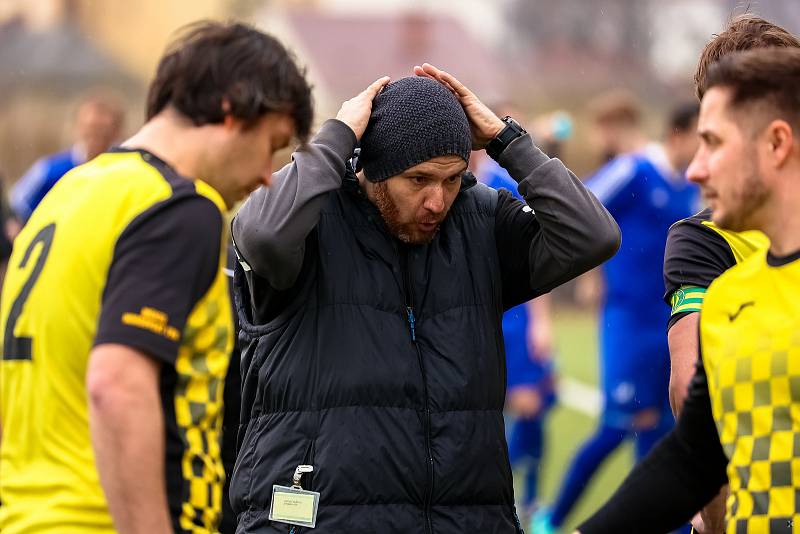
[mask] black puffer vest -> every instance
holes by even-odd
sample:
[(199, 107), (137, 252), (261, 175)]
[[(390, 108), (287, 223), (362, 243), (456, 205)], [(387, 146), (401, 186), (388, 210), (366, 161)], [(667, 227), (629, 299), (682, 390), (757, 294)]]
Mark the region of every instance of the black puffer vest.
[(303, 487), (321, 493), (316, 534), (401, 533), (416, 534), (521, 533), (516, 519), (502, 413), (506, 380), (501, 324), (501, 276), (494, 235), (494, 216), (498, 193), (480, 184), (460, 193), (435, 239), (428, 245), (406, 246), (391, 238), (376, 208), (359, 194), (344, 189), (331, 193), (315, 230), (306, 241), (306, 264), (297, 283), (299, 294), (279, 316), (265, 325), (253, 325), (249, 292), (242, 268), (237, 271), (237, 298), (245, 347), (242, 363), (243, 403), (239, 452), (230, 494), (239, 521), (238, 532), (289, 533), (289, 525), (268, 522), (272, 484), (289, 485), (297, 464), (312, 464), (316, 471), (303, 477)]

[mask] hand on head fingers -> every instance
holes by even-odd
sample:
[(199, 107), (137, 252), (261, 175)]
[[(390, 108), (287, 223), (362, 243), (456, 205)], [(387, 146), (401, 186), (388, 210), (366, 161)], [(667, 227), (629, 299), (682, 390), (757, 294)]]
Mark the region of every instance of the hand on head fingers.
[[(445, 80), (434, 72), (429, 69), (426, 71), (424, 67), (419, 66), (415, 66), (414, 71), (415, 75), (429, 78), (436, 81), (440, 83), (457, 96), (458, 95), (452, 86)], [(424, 65), (430, 67), (426, 62)]]
[(388, 76), (383, 76), (375, 81), (367, 87), (363, 93), (366, 96), (370, 96), (370, 98), (374, 98), (383, 88), (387, 84), (389, 83), (390, 79)]
[(425, 72), (429, 74), (446, 86), (458, 96), (462, 97), (472, 93), (457, 79), (453, 75), (434, 66), (428, 63), (424, 63), (421, 68)]
[(413, 68), (416, 75), (428, 77), (437, 81), (452, 92), (463, 107), (469, 121), (472, 132), (474, 149), (481, 149), (504, 128), (505, 124), (486, 106), (480, 101), (476, 95), (457, 79), (447, 72), (440, 69), (429, 63), (424, 63)]
[(358, 139), (360, 138), (366, 128), (372, 109), (372, 102), (375, 97), (380, 91), (391, 79), (387, 76), (383, 76), (372, 83), (364, 90), (356, 96), (343, 103), (338, 113), (336, 118), (351, 128)]

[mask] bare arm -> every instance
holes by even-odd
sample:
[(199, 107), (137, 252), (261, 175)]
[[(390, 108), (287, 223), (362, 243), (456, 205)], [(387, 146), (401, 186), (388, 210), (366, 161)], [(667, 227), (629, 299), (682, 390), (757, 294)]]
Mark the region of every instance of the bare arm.
[(533, 320), (528, 322), (527, 343), (528, 341), (529, 351), (537, 360), (546, 361), (551, 358), (553, 347), (553, 333), (551, 313), (551, 298), (550, 294), (546, 294), (529, 301), (526, 306)]
[(596, 309), (602, 301), (605, 291), (603, 274), (600, 267), (597, 267), (576, 278), (575, 295), (576, 299), (579, 304), (587, 308)]
[[(668, 331), (668, 340), (671, 363), (671, 369), (669, 389), (669, 399), (673, 414), (677, 418), (682, 410), (684, 402), (688, 394), (688, 388), (694, 374), (696, 364), (699, 358), (699, 348), (698, 331), (700, 313), (694, 312), (679, 319)], [(724, 532), (725, 503), (728, 492), (727, 485), (721, 489), (720, 494), (704, 507), (700, 514), (691, 520), (696, 532), (700, 534), (715, 534)]]
[(544, 295), (535, 299), (534, 299), (528, 303), (528, 309), (535, 316), (537, 321), (545, 323), (549, 326), (551, 325), (551, 318), (550, 314), (551, 308), (551, 297), (548, 295)]
[(167, 503), (164, 459), (165, 435), (159, 388), (160, 362), (134, 349), (120, 344), (103, 344), (95, 347), (90, 354), (86, 380), (89, 399), (89, 413), (92, 442), (101, 483), (106, 496), (115, 527), (122, 534), (151, 534), (172, 533), (172, 528)]
[(699, 354), (698, 333), (699, 313), (690, 313), (676, 322), (668, 331), (668, 341), (671, 364), (671, 369), (669, 389), (669, 399), (673, 414), (677, 417), (681, 410), (688, 391), (688, 387), (694, 374), (695, 367)]

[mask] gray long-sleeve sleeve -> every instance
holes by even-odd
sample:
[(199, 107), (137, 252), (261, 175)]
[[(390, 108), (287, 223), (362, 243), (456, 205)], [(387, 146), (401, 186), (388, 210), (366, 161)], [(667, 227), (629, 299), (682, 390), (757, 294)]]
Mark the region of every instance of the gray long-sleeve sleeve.
[(354, 132), (343, 122), (333, 119), (325, 122), (316, 136), (292, 154), (292, 162), (276, 173), (269, 188), (262, 187), (252, 194), (236, 215), (232, 224), (233, 239), (238, 252), (254, 272), (267, 280), (271, 287), (277, 290), (287, 289), (293, 285), (302, 267), (306, 238), (317, 224), (326, 194), (341, 187), (346, 161), (352, 154), (357, 142)]
[(512, 142), (501, 155), (499, 162), (519, 184), (519, 191), (535, 214), (535, 218), (524, 212), (523, 204), (509, 195), (500, 196), (496, 216), (496, 233), (504, 283), (504, 302), (509, 306), (542, 294), (606, 261), (616, 253), (620, 244), (620, 231), (613, 218), (597, 199), (561, 161), (547, 156), (533, 144), (530, 136), (526, 135)]

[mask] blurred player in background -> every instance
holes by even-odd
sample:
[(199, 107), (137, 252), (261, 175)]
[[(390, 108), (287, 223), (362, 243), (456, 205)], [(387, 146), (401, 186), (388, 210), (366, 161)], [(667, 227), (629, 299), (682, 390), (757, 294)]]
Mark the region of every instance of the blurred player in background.
[[(755, 252), (768, 246), (768, 239), (759, 231), (732, 232), (718, 227), (712, 220), (711, 209), (707, 209), (676, 223), (670, 229), (667, 241), (664, 263), (665, 300), (672, 308), (668, 326), (668, 337), (671, 363), (670, 402), (674, 415), (679, 414), (698, 360), (698, 343), (697, 336), (699, 317), (706, 291), (710, 284), (726, 270), (741, 262)], [(695, 74), (697, 97), (702, 98), (706, 85), (705, 77), (710, 65), (728, 53), (770, 46), (800, 48), (800, 41), (784, 29), (752, 14), (744, 14), (732, 20), (727, 27), (707, 44), (701, 54)], [(718, 533), (724, 530), (725, 499), (724, 494), (703, 510), (702, 517), (692, 521), (699, 533)]]
[[(518, 305), (505, 312), (502, 325), (507, 365), (507, 410), (511, 417), (508, 437), (509, 459), (513, 469), (521, 468), (523, 472), (522, 507), (523, 515), (531, 516), (537, 503), (539, 475), (544, 453), (545, 437), (544, 432), (545, 416), (556, 400), (552, 355), (553, 339), (550, 295), (545, 295), (526, 303)], [(571, 136), (572, 126), (569, 116), (560, 111), (539, 117), (533, 121), (532, 135), (541, 143), (552, 157), (559, 157), (563, 143)], [(518, 190), (516, 181), (493, 158), (481, 158), (477, 173), (479, 180), (493, 188), (507, 190), (518, 199), (524, 201)], [(518, 111), (506, 106), (495, 106), (498, 116), (519, 115)]]
[(44, 197), (61, 177), (73, 168), (90, 160), (106, 150), (114, 143), (120, 141), (124, 120), (124, 113), (122, 105), (113, 95), (100, 91), (95, 91), (84, 97), (77, 106), (73, 134), (75, 138), (74, 144), (68, 149), (39, 159), (15, 184), (10, 191), (10, 203), (13, 211), (20, 222), (24, 224)]
[(668, 432), (673, 423), (668, 404), (669, 356), (662, 329), (669, 314), (659, 299), (662, 290), (661, 269), (667, 231), (671, 223), (691, 213), (697, 199), (696, 188), (686, 183), (685, 170), (697, 147), (695, 131), (697, 106), (680, 105), (671, 116), (663, 147), (648, 142), (640, 127), (641, 111), (635, 99), (626, 93), (614, 92), (600, 97), (593, 106), (597, 131), (606, 155), (619, 153), (585, 182), (617, 220), (622, 232), (622, 244), (618, 254), (602, 266), (605, 290), (600, 325), (602, 392), (605, 400), (599, 427), (578, 452), (572, 462), (553, 506), (534, 516), (533, 533), (548, 533), (560, 528), (599, 466), (626, 439), (634, 439), (637, 460), (643, 458), (658, 439)]
[(605, 506), (579, 528), (585, 534), (613, 532), (665, 532), (684, 521), (713, 498), (725, 483), (729, 482), (725, 531), (731, 533), (788, 533), (797, 531), (800, 479), (796, 476), (800, 447), (800, 277), (800, 125), (800, 50), (792, 46), (726, 54), (701, 77), (703, 98), (698, 130), (702, 143), (688, 171), (691, 180), (701, 185), (716, 227), (735, 232), (761, 230), (770, 240), (768, 251), (762, 248), (719, 276), (708, 289), (700, 316), (700, 357), (676, 427), (629, 476)]

